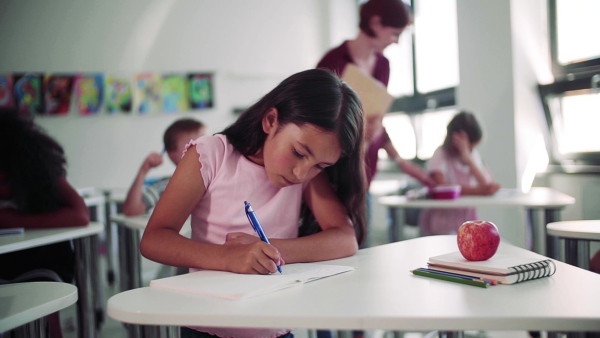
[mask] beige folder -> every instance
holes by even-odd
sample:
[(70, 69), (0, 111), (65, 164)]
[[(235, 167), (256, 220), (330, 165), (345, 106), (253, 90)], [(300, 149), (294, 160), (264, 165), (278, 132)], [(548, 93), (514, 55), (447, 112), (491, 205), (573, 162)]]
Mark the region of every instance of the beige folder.
[(357, 94), (361, 100), (364, 112), (366, 116), (385, 114), (389, 110), (394, 97), (389, 94), (385, 86), (375, 79), (361, 71), (356, 65), (349, 63), (345, 68), (341, 79), (346, 82)]

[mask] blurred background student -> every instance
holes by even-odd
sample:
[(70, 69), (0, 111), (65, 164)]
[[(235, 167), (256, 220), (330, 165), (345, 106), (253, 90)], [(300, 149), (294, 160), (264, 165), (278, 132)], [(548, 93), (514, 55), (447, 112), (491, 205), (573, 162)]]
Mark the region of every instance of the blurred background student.
[[(484, 165), (480, 155), (476, 149), (482, 138), (482, 130), (475, 116), (471, 112), (461, 111), (453, 117), (447, 126), (447, 132), (446, 137), (442, 145), (438, 147), (427, 164), (427, 170), (437, 185), (461, 185), (461, 195), (492, 195), (501, 187), (494, 182), (490, 173)], [(426, 209), (422, 210), (419, 221), (419, 225), (423, 235), (446, 234), (456, 233), (459, 227), (464, 221), (477, 219), (476, 210), (472, 208), (456, 209)]]
[[(143, 214), (154, 207), (160, 196), (166, 187), (170, 177), (165, 177), (158, 180), (145, 187), (144, 185), (147, 175), (151, 169), (163, 164), (163, 157), (161, 153), (153, 152), (146, 157), (139, 170), (128, 192), (122, 210), (125, 215), (132, 216)], [(176, 165), (180, 162), (186, 144), (206, 134), (206, 126), (201, 122), (191, 118), (184, 118), (173, 122), (165, 131), (163, 136), (164, 150), (167, 154), (170, 160)]]
[[(19, 116), (17, 111), (0, 111), (0, 228), (50, 228), (83, 226), (89, 224), (89, 211), (82, 198), (66, 179), (66, 161), (63, 149), (53, 138), (48, 135), (29, 118)], [(0, 284), (7, 283), (49, 280), (71, 283), (75, 273), (75, 256), (70, 241), (58, 243), (0, 255)], [(52, 337), (62, 337), (58, 312), (51, 316), (49, 324)]]

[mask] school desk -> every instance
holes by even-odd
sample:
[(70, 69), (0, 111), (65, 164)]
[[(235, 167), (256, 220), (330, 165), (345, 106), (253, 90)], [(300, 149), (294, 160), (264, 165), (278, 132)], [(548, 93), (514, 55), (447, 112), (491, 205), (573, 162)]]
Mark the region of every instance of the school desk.
[[(456, 199), (415, 199), (411, 200), (403, 196), (385, 196), (378, 199), (379, 203), (388, 207), (391, 220), (390, 241), (394, 242), (402, 239), (398, 234), (403, 234), (403, 217), (398, 215), (406, 208), (459, 208), (489, 206), (513, 206), (526, 208), (527, 214), (527, 226), (531, 231), (534, 251), (543, 254), (556, 258), (557, 240), (546, 233), (546, 224), (560, 220), (560, 211), (565, 207), (575, 203), (575, 198), (555, 190), (543, 187), (532, 187), (528, 193), (524, 193), (517, 189), (501, 189), (493, 195), (487, 196), (462, 196)], [(536, 226), (536, 210), (543, 210), (542, 226)]]
[(25, 283), (20, 283), (0, 285), (0, 335), (5, 332), (13, 330), (20, 336), (39, 337), (44, 336), (45, 316), (61, 310), (73, 304), (77, 301), (77, 287), (71, 284), (60, 282), (29, 282)]
[[(138, 288), (142, 286), (141, 259), (141, 255), (139, 249), (140, 237), (140, 233), (146, 228), (150, 215), (146, 214), (135, 216), (126, 216), (122, 214), (111, 216), (111, 221), (117, 225), (119, 243), (118, 247), (120, 286), (120, 290), (123, 291)], [(188, 219), (182, 228), (181, 233), (189, 237), (191, 230), (190, 219)]]
[(547, 228), (548, 234), (560, 238), (564, 241), (565, 262), (589, 270), (590, 266), (590, 241), (600, 241), (600, 220), (576, 220), (572, 221), (564, 221), (551, 223), (547, 224)]
[[(553, 276), (511, 285), (500, 285), (482, 288), (413, 275), (410, 270), (426, 266), (429, 257), (456, 251), (456, 235), (424, 237), (363, 249), (354, 256), (330, 261), (325, 263), (353, 266), (353, 271), (248, 299), (231, 300), (147, 287), (127, 291), (114, 295), (107, 302), (108, 316), (119, 321), (138, 325), (180, 326), (197, 325), (235, 327), (282, 327), (302, 329), (366, 330), (377, 329), (396, 331), (423, 331), (438, 330), (454, 333), (470, 330), (588, 331), (600, 331), (600, 275), (557, 261), (556, 272)], [(498, 252), (544, 257), (502, 241)]]
[(97, 314), (95, 310), (102, 305), (96, 304), (97, 300), (94, 295), (101, 291), (98, 266), (98, 235), (104, 230), (104, 223), (90, 222), (87, 226), (79, 227), (44, 229), (27, 229), (21, 234), (0, 236), (0, 254), (12, 252), (60, 242), (73, 240), (76, 259), (76, 273), (75, 278), (78, 291), (77, 314), (78, 338), (91, 338), (96, 337)]

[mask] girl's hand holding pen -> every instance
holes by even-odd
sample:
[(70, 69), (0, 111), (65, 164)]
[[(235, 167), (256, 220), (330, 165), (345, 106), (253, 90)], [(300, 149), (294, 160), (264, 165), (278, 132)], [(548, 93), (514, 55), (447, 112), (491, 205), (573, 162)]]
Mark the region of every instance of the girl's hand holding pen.
[(273, 246), (263, 242), (258, 238), (249, 234), (236, 232), (227, 235), (225, 245), (229, 249), (226, 266), (227, 270), (238, 273), (253, 274), (268, 274), (277, 272), (277, 266), (285, 264), (278, 250)]

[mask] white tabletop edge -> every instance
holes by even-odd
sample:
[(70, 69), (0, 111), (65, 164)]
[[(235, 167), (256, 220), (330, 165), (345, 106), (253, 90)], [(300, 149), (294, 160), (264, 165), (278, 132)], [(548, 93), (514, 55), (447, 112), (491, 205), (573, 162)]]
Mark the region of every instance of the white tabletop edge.
[(98, 234), (104, 230), (104, 226), (102, 223), (94, 222), (90, 222), (88, 225), (81, 227), (58, 228), (46, 229), (25, 229), (24, 234), (4, 235), (0, 236), (0, 254), (51, 244)]

